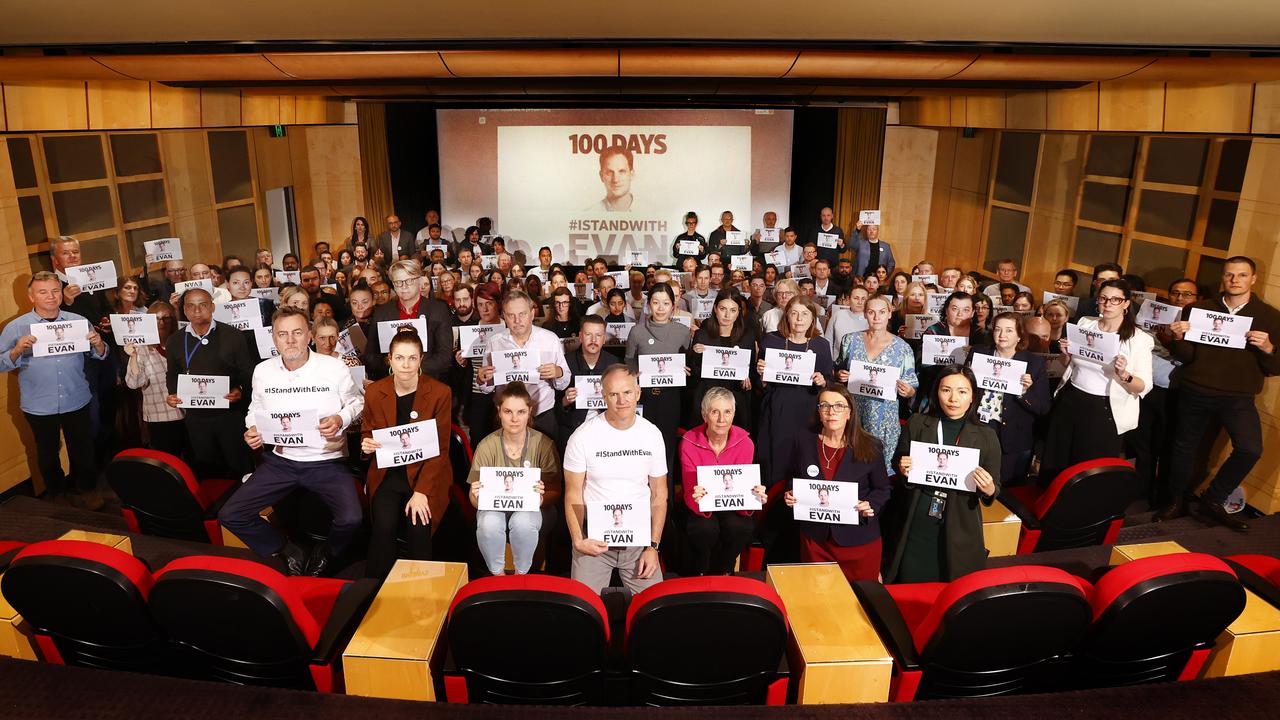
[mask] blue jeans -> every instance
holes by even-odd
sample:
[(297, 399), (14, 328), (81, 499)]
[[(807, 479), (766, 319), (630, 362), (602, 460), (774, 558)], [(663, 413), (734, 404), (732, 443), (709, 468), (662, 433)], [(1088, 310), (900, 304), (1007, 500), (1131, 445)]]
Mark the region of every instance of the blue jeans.
[(271, 452), (265, 452), (263, 462), (246, 482), (239, 487), (219, 512), (219, 522), (259, 555), (265, 557), (281, 550), (286, 545), (286, 537), (259, 516), (259, 512), (280, 501), (297, 487), (316, 493), (330, 509), (333, 519), (327, 541), (333, 555), (338, 554), (345, 548), (363, 522), (363, 515), (353, 478), (341, 460), (303, 462), (286, 459)]
[(509, 537), (516, 574), (527, 574), (531, 567), (539, 539), (539, 534), (542, 524), (542, 513), (538, 511), (504, 511), (482, 510), (477, 512), (477, 539), (480, 552), (491, 575), (502, 575), (505, 570), (505, 548)]

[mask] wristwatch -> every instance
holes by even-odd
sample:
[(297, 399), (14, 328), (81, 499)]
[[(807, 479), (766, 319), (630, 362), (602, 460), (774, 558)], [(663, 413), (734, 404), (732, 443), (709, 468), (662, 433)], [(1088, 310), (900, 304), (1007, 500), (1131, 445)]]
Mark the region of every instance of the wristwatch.
[(1126, 383), (1126, 384), (1131, 383), (1134, 377), (1132, 373), (1127, 373), (1127, 376), (1121, 379)]
[(650, 547), (656, 551), (660, 550), (660, 541), (656, 541), (658, 542), (652, 542), (650, 543)]

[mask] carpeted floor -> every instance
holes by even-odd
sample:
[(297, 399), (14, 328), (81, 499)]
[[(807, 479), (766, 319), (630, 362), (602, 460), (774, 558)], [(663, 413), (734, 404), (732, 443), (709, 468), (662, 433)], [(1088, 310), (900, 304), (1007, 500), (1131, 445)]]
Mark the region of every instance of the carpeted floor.
[(1280, 703), (1280, 673), (1137, 687), (961, 701), (942, 701), (896, 704), (674, 709), (622, 708), (543, 709), (528, 707), (464, 706), (381, 700), (283, 690), (244, 687), (31, 663), (0, 658), (0, 716), (12, 720), (41, 720), (93, 718), (99, 720), (166, 720), (173, 717), (194, 720), (353, 720), (360, 717), (387, 720), (438, 718), (562, 719), (655, 717), (716, 720), (762, 718), (793, 718), (809, 720), (923, 718), (971, 718), (983, 720), (1084, 717), (1113, 718), (1136, 717), (1182, 720), (1273, 718)]

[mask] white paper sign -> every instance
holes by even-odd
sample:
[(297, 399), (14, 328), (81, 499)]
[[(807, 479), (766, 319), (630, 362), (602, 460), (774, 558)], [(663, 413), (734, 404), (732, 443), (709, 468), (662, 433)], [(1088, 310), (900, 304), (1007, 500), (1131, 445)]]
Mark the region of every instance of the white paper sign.
[(678, 242), (678, 255), (683, 256), (696, 256), (700, 253), (699, 242), (694, 240), (682, 240)]
[(145, 264), (149, 264), (183, 259), (181, 240), (175, 237), (170, 238), (162, 238), (150, 241), (144, 241)]
[(478, 492), (478, 510), (507, 511), (538, 511), (541, 505), (541, 497), (533, 487), (541, 480), (541, 469), (537, 467), (481, 467), (479, 476), (480, 488)]
[(809, 351), (792, 351), (773, 348), (765, 348), (765, 368), (762, 379), (767, 382), (808, 386), (812, 385), (812, 377), (815, 371), (816, 353)]
[(706, 465), (697, 467), (697, 484), (707, 492), (697, 503), (700, 512), (749, 511), (762, 509), (762, 504), (752, 490), (760, 484), (760, 469), (758, 465)]
[(912, 441), (910, 445), (911, 466), (908, 475), (908, 483), (955, 490), (975, 492), (977, 488), (973, 473), (979, 464), (980, 453), (979, 449), (935, 444)]
[(780, 228), (773, 227), (775, 228), (761, 228), (758, 230), (760, 242), (773, 242), (775, 243), (780, 241)]
[(750, 370), (751, 349), (747, 348), (727, 347), (720, 347), (708, 345), (704, 349), (701, 368), (701, 377), (709, 379), (734, 380), (748, 379)]
[(375, 452), (376, 467), (383, 468), (401, 466), (423, 461), (435, 457), (440, 454), (438, 431), (435, 418), (425, 421), (373, 430), (373, 439), (381, 445)]
[(686, 383), (686, 376), (684, 370), (685, 359), (683, 354), (650, 354), (638, 356), (639, 378), (639, 386), (644, 387), (684, 387)]
[(915, 340), (921, 339), (924, 335), (925, 330), (937, 320), (936, 316), (927, 314), (907, 314), (905, 317), (905, 324), (904, 339)]
[(899, 367), (888, 366), (870, 362), (850, 360), (848, 388), (854, 395), (881, 400), (895, 400), (897, 396), (896, 382), (900, 379), (901, 371)]
[(573, 283), (573, 289), (575, 297), (581, 300), (588, 300), (594, 297), (594, 287), (593, 283), (588, 282), (586, 283)]
[(427, 325), (425, 317), (420, 316), (407, 320), (380, 321), (377, 325), (378, 330), (380, 351), (384, 353), (389, 352), (390, 342), (394, 335), (403, 327), (411, 327), (415, 328), (423, 344), (423, 352), (427, 351), (428, 337)]
[(1136, 324), (1146, 330), (1154, 331), (1180, 319), (1181, 309), (1175, 306), (1152, 300), (1144, 303), (1140, 306), (1135, 319)]
[(464, 358), (483, 358), (487, 350), (488, 338), (495, 332), (503, 328), (501, 324), (460, 326), (455, 329), (458, 339), (458, 346)]
[(877, 209), (878, 210), (861, 210), (859, 213), (859, 222), (863, 225), (881, 225), (881, 211)]
[(606, 339), (605, 344), (614, 346), (625, 345), (630, 332), (636, 323), (631, 322), (613, 323), (606, 323)]
[(840, 236), (836, 234), (819, 232), (817, 235), (817, 247), (821, 248), (832, 249), (837, 248)]
[(88, 338), (89, 330), (88, 320), (82, 319), (32, 323), (29, 330), (36, 340), (32, 348), (32, 356), (41, 357), (88, 352), (91, 348)]
[(586, 502), (588, 514), (587, 520), (588, 538), (602, 541), (611, 547), (649, 547), (651, 540), (651, 508), (646, 500), (631, 500), (623, 502)]
[(625, 264), (633, 266), (644, 266), (648, 264), (647, 253), (639, 250), (633, 250), (628, 252), (625, 258)]
[(96, 263), (67, 267), (65, 271), (72, 283), (78, 285), (82, 292), (91, 293), (117, 287), (118, 282), (116, 269), (112, 261), (104, 261)]
[(926, 298), (928, 314), (932, 315), (935, 320), (942, 320), (943, 311), (947, 301), (951, 294), (940, 292), (938, 293), (927, 293)]
[(211, 279), (204, 279), (178, 282), (174, 284), (176, 294), (180, 296), (189, 290), (196, 289), (201, 289), (207, 291), (212, 298), (213, 290), (213, 285)]
[(319, 432), (319, 413), (315, 408), (290, 410), (255, 413), (254, 419), (257, 430), (262, 436), (264, 444), (277, 446), (323, 448), (326, 442)]
[(856, 507), (858, 503), (858, 483), (849, 482), (827, 481), (823, 479), (805, 478), (795, 478), (792, 482), (792, 491), (796, 498), (796, 504), (793, 509), (797, 521), (852, 525), (860, 524)]
[(447, 257), (449, 253), (447, 246), (442, 244), (425, 244), (423, 250), (423, 252), (426, 257), (430, 258), (434, 252), (439, 251), (445, 256)]
[(1189, 318), (1190, 327), (1185, 337), (1190, 342), (1234, 348), (1245, 348), (1247, 344), (1246, 333), (1251, 329), (1252, 317), (1208, 310), (1200, 308), (1192, 308)]
[(144, 314), (131, 313), (127, 314), (110, 314), (110, 320), (113, 334), (118, 345), (156, 345), (160, 344), (157, 315), (148, 313)]
[(1131, 290), (1131, 299), (1135, 302), (1140, 304), (1156, 300), (1157, 296), (1155, 292)]
[(1018, 360), (1001, 358), (978, 353), (972, 356), (971, 368), (978, 383), (979, 389), (988, 390), (1019, 396), (1023, 394), (1021, 379), (1027, 371), (1027, 362)]
[(955, 336), (933, 335), (923, 335), (922, 339), (922, 365), (946, 365), (958, 363), (963, 357), (963, 348), (968, 345), (968, 338)]
[(481, 266), (485, 271), (496, 269), (498, 268), (498, 259), (497, 255), (481, 255), (480, 258)]
[(357, 389), (363, 394), (364, 392), (364, 383), (367, 377), (367, 372), (365, 366), (357, 364), (348, 366), (348, 370)]
[(258, 298), (246, 298), (248, 299), (219, 303), (215, 309), (214, 315), (215, 321), (234, 327), (239, 330), (244, 330), (262, 327), (262, 314), (260, 310), (260, 304)]
[(273, 287), (265, 288), (251, 288), (250, 295), (255, 298), (265, 299), (273, 303), (278, 303), (279, 299), (279, 288)]
[(909, 277), (911, 282), (919, 282), (928, 285), (938, 285), (938, 275), (934, 274), (913, 274)]
[(602, 375), (578, 375), (573, 378), (576, 391), (575, 409), (588, 410), (602, 411), (606, 409), (602, 388)]
[(1055, 293), (1047, 291), (1043, 291), (1042, 296), (1042, 304), (1047, 303), (1053, 300), (1059, 300), (1066, 304), (1072, 314), (1075, 314), (1078, 310), (1080, 298), (1074, 295), (1067, 295)]
[(691, 308), (693, 317), (699, 321), (707, 319), (713, 314), (716, 301), (715, 294), (705, 298), (698, 297), (693, 295), (688, 295), (691, 302)]
[(176, 393), (180, 400), (179, 407), (184, 408), (229, 408), (229, 402), (225, 396), (230, 392), (229, 381), (229, 376), (219, 375), (204, 375), (178, 374)]
[(1083, 328), (1073, 323), (1067, 323), (1068, 353), (1087, 361), (1099, 364), (1110, 364), (1118, 352), (1120, 340), (1118, 334)]
[(753, 269), (753, 257), (748, 254), (732, 255), (730, 261), (730, 270), (741, 270), (749, 272)]
[(624, 270), (625, 271), (613, 271), (606, 273), (606, 275), (615, 279), (615, 287), (619, 289), (626, 290), (630, 289), (630, 277), (629, 272)]
[(293, 271), (283, 270), (274, 272), (275, 280), (282, 284), (289, 284), (300, 285), (300, 271)]
[(747, 243), (746, 234), (741, 231), (734, 231), (733, 230), (725, 232), (724, 246), (745, 246)]
[(765, 253), (765, 263), (768, 265), (772, 265), (776, 268), (783, 267), (786, 262), (784, 254), (776, 250)]
[(494, 368), (493, 384), (501, 386), (514, 382), (533, 383), (538, 379), (538, 367), (541, 363), (541, 354), (538, 350), (518, 349), (512, 349), (492, 353), (492, 364)]
[(357, 358), (362, 352), (367, 341), (362, 331), (358, 325), (351, 325), (340, 331), (335, 349), (343, 358), (348, 357)]
[(806, 263), (798, 263), (789, 267), (792, 278), (798, 280), (812, 277), (809, 265)]
[(267, 327), (253, 328), (254, 337), (259, 357), (264, 359), (278, 357), (279, 353), (274, 344), (271, 328)]

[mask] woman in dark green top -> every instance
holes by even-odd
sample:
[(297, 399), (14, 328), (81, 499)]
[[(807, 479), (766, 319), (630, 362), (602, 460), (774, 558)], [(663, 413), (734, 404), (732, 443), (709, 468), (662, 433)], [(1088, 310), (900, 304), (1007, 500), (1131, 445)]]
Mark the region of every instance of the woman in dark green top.
[[(889, 537), (891, 550), (883, 576), (885, 583), (906, 583), (948, 581), (984, 568), (987, 554), (982, 529), (981, 505), (991, 505), (999, 491), (1001, 447), (994, 430), (976, 421), (976, 382), (969, 367), (953, 365), (940, 368), (934, 384), (928, 413), (912, 415), (899, 441), (894, 460), (901, 473), (891, 504), (896, 507)], [(910, 449), (912, 441), (979, 449), (979, 467), (972, 473), (978, 491), (950, 490), (905, 483), (911, 467)]]

